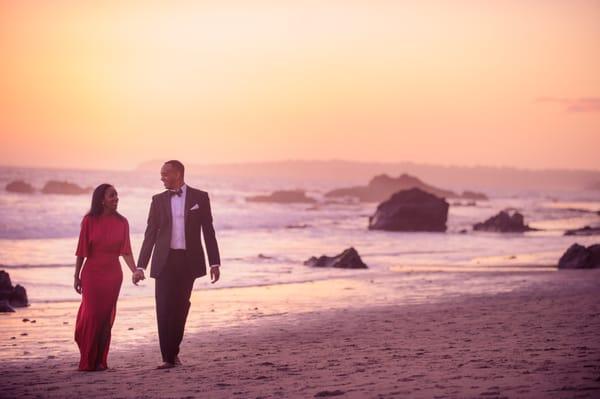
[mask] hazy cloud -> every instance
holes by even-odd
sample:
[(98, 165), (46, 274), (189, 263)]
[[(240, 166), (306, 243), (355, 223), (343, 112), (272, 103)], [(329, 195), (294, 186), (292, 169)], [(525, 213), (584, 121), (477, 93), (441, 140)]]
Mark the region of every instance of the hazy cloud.
[(570, 112), (600, 112), (600, 97), (591, 97), (569, 98), (547, 97), (538, 97), (535, 101), (539, 103), (554, 103), (562, 105), (565, 111)]

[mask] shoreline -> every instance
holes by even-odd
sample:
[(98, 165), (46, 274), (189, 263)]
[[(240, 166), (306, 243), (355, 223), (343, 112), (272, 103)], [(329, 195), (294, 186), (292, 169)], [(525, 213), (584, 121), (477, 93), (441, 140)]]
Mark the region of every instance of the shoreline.
[[(393, 281), (383, 281), (382, 285), (353, 279), (330, 281), (326, 284), (306, 283), (278, 287), (210, 290), (195, 293), (181, 352), (183, 367), (164, 372), (153, 369), (160, 361), (155, 325), (152, 300), (127, 300), (119, 303), (109, 358), (109, 371), (102, 373), (77, 373), (78, 350), (72, 339), (73, 318), (64, 326), (64, 319), (72, 316), (72, 303), (35, 308), (36, 323), (23, 323), (24, 312), (17, 312), (10, 322), (0, 319), (3, 326), (0, 392), (9, 397), (75, 397), (90, 393), (98, 397), (312, 397), (320, 393), (325, 396), (341, 390), (340, 397), (473, 397), (481, 395), (488, 397), (593, 397), (600, 392), (600, 269), (532, 274), (528, 283), (509, 291), (490, 294), (461, 294), (432, 301), (401, 301), (389, 294), (396, 289)], [(367, 302), (356, 290), (374, 298)], [(384, 286), (386, 292), (375, 295)], [(6, 332), (16, 337), (11, 341)], [(509, 277), (503, 273), (496, 278)]]

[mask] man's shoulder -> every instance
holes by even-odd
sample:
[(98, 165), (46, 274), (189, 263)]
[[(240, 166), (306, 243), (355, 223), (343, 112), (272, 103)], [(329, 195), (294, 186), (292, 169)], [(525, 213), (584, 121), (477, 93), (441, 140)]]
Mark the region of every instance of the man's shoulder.
[(166, 195), (168, 191), (169, 190), (166, 190), (160, 193), (158, 193), (152, 196), (152, 200), (158, 199)]
[(208, 192), (198, 189), (188, 186), (187, 185), (187, 190), (189, 190), (189, 192), (193, 193), (193, 194), (207, 197), (208, 196)]

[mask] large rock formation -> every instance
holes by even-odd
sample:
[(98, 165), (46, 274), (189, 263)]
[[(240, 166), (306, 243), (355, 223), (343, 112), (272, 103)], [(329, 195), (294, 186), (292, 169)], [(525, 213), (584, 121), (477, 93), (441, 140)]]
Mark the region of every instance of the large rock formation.
[(313, 256), (303, 263), (306, 265), (316, 267), (325, 267), (348, 268), (353, 269), (368, 268), (366, 264), (363, 262), (355, 248), (352, 247), (345, 250), (339, 255), (331, 257), (323, 255), (318, 258)]
[(403, 174), (396, 178), (391, 177), (385, 174), (374, 177), (366, 186), (358, 186), (345, 188), (335, 189), (326, 193), (325, 196), (330, 198), (337, 197), (354, 197), (364, 202), (378, 202), (386, 200), (394, 193), (404, 190), (408, 190), (412, 188), (418, 188), (439, 197), (450, 198), (460, 198), (480, 200), (484, 200), (489, 199), (484, 194), (466, 191), (461, 195), (457, 194), (452, 191), (442, 189), (426, 184), (416, 177), (407, 174)]
[(587, 247), (575, 243), (569, 247), (565, 253), (561, 257), (558, 264), (558, 269), (581, 269), (596, 268), (600, 267), (600, 244), (597, 244)]
[(514, 232), (522, 232), (536, 230), (524, 224), (524, 219), (523, 215), (515, 211), (511, 214), (509, 211), (503, 210), (496, 215), (488, 219), (482, 223), (478, 223), (473, 226), (473, 229), (477, 231), (498, 232), (504, 233), (507, 232), (511, 233)]
[(392, 231), (434, 231), (441, 232), (446, 231), (446, 226), (449, 204), (443, 199), (417, 188), (401, 191), (394, 194), (386, 201), (378, 205), (377, 209), (374, 215), (369, 218), (369, 229), (385, 230)]
[(10, 279), (9, 274), (3, 270), (0, 270), (0, 302), (4, 302), (9, 307), (3, 306), (3, 308), (10, 312), (9, 308), (14, 307), (25, 307), (29, 305), (25, 288), (17, 284), (14, 288)]
[(88, 187), (87, 188), (83, 188), (73, 183), (65, 181), (57, 181), (51, 180), (46, 183), (42, 190), (43, 193), (48, 194), (60, 194), (75, 195), (88, 193), (92, 191), (92, 188)]
[(257, 196), (247, 197), (246, 200), (250, 202), (265, 202), (288, 203), (313, 203), (317, 201), (313, 198), (306, 196), (305, 191), (301, 190), (279, 190), (281, 191), (276, 191), (269, 195), (261, 195)]
[(5, 188), (7, 192), (14, 192), (19, 193), (30, 194), (34, 192), (34, 189), (31, 184), (28, 183), (22, 180), (16, 180), (7, 184)]

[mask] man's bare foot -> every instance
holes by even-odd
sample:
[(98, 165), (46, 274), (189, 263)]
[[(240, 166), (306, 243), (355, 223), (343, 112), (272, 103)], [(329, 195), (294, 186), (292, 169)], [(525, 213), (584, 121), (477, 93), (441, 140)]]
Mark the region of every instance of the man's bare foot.
[(181, 366), (182, 365), (181, 361), (177, 355), (174, 360), (174, 365), (179, 366)]

